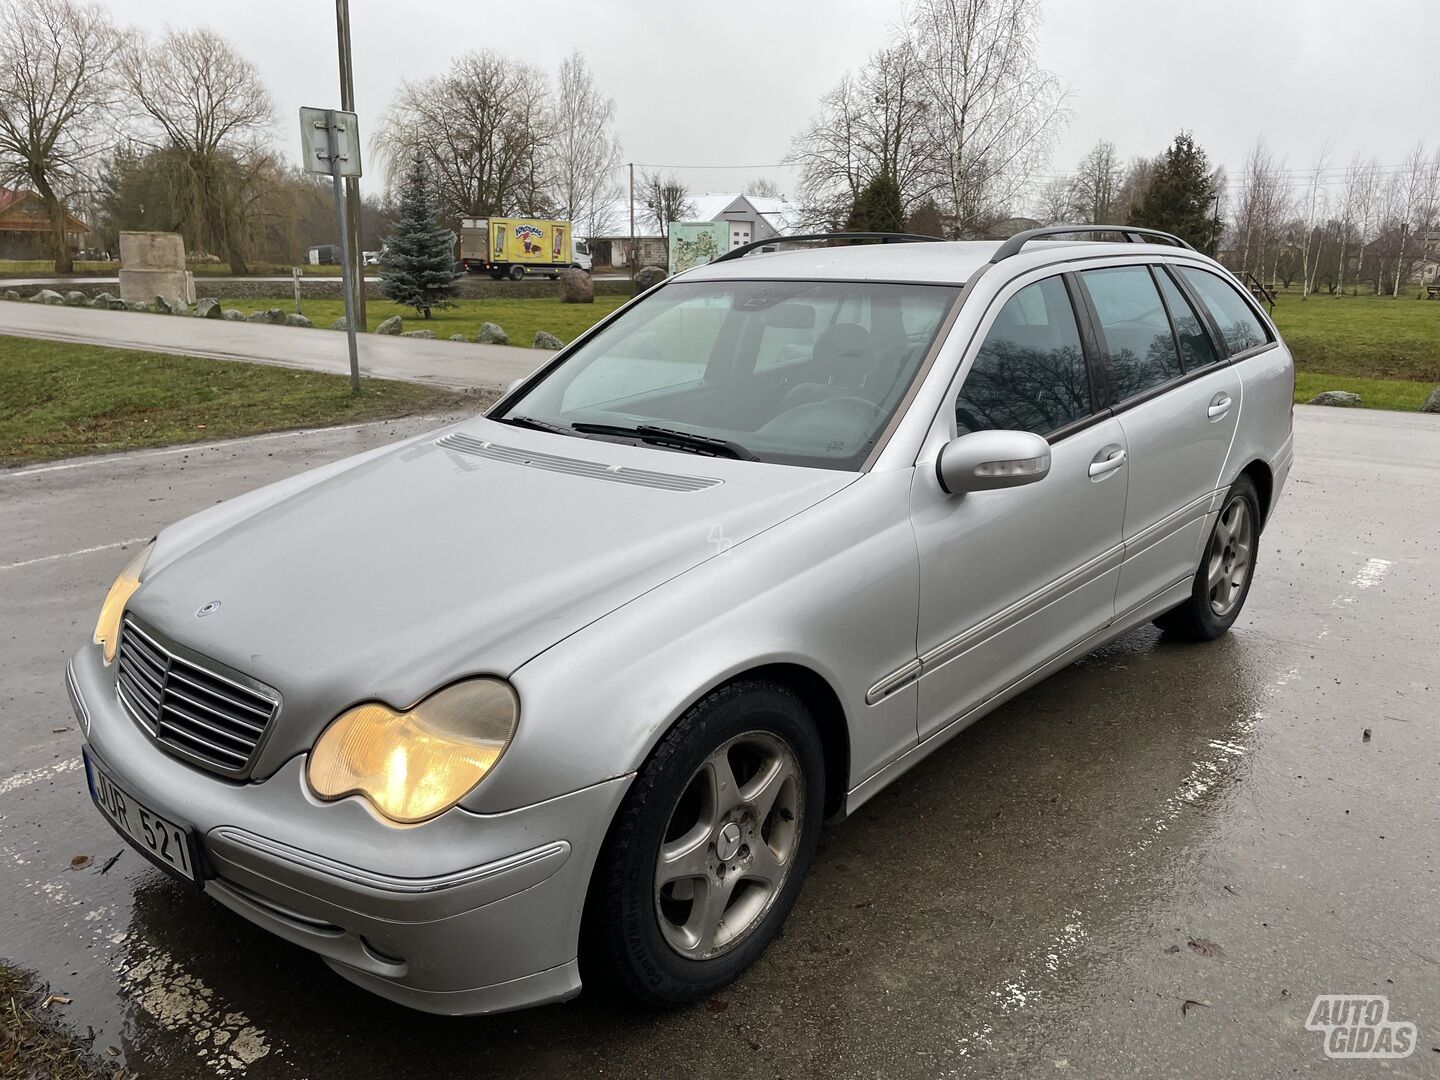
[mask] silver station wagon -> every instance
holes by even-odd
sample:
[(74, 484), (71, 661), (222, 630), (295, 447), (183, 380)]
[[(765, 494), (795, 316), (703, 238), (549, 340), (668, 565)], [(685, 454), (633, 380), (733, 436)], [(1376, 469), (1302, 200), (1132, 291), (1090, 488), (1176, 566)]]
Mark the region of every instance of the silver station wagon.
[(111, 823), (161, 867), (381, 996), (439, 1014), (492, 1012), (567, 998), (597, 981), (659, 1006), (696, 1000), (735, 978), (760, 956), (797, 900), (824, 819), (839, 820), (987, 711), (1085, 653), (1151, 619), (1176, 638), (1213, 639), (1235, 622), (1253, 579), (1258, 541), (1292, 464), (1293, 362), (1272, 323), (1226, 270), (1169, 235), (1124, 227), (1024, 232), (1004, 242), (887, 242), (735, 251), (659, 285), (611, 315), (478, 417), (257, 489), (167, 528), (124, 569), (105, 601), (95, 634), (68, 668), (93, 800)]

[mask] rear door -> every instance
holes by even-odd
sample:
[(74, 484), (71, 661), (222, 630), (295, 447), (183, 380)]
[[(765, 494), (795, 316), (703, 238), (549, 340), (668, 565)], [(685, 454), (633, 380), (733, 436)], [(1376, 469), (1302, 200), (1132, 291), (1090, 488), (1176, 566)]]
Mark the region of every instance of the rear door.
[(1241, 383), (1237, 372), (1225, 363), (1210, 330), (1165, 266), (1130, 265), (1084, 271), (1080, 275), (1106, 364), (1107, 398), (1122, 429), (1129, 454), (1129, 481), (1123, 528), (1124, 556), (1115, 603), (1118, 618), (1195, 573), (1212, 498), (1221, 481), (1241, 409)]
[(1052, 466), (1043, 481), (1022, 487), (949, 496), (940, 489), (932, 469), (917, 469), (910, 505), (920, 565), (920, 601), (917, 645), (921, 663), (919, 737), (932, 735), (1112, 621), (1126, 492), (1125, 444), (1119, 423), (1097, 406), (1090, 383), (1086, 349), (1065, 277), (1052, 276), (1011, 286), (993, 304), (942, 417), (952, 435), (988, 429), (1027, 430), (1045, 436), (1051, 444)]

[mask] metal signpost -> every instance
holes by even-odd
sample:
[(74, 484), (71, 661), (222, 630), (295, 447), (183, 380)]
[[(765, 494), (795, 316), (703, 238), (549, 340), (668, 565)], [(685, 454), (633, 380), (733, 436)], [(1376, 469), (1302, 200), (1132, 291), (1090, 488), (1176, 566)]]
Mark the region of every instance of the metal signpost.
[(360, 141), (357, 118), (354, 112), (301, 107), (302, 153), (306, 171), (332, 175), (337, 221), (340, 239), (342, 278), (352, 390), (358, 392), (360, 388), (351, 266), (349, 228), (343, 179), (361, 176)]

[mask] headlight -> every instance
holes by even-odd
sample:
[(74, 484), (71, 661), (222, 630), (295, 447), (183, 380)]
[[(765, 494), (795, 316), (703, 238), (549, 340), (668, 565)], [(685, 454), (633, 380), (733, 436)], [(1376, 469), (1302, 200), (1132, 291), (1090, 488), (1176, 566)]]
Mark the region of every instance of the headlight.
[(118, 645), (121, 618), (127, 603), (140, 584), (140, 576), (155, 545), (153, 541), (141, 549), (124, 568), (110, 589), (104, 601), (94, 634), (94, 643), (102, 645), (104, 662), (107, 666), (113, 661)]
[(519, 715), (519, 698), (508, 683), (488, 676), (460, 681), (433, 694), (409, 710), (400, 713), (377, 701), (360, 705), (342, 714), (321, 734), (309, 759), (308, 774), (311, 786), (322, 799), (333, 800), (357, 793), (365, 797), (386, 817), (400, 823), (422, 822), (452, 807), (487, 775), (511, 742)]

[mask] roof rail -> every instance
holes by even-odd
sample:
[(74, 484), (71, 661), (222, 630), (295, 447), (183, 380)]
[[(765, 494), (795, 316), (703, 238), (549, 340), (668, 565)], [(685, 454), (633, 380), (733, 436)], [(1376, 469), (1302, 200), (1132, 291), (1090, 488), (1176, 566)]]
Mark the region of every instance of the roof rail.
[(804, 241), (869, 239), (885, 243), (914, 242), (941, 242), (941, 238), (917, 234), (861, 231), (841, 231), (794, 235), (778, 236), (765, 240), (757, 240), (732, 249), (712, 260), (712, 264), (741, 258), (753, 251), (778, 244)]
[(1018, 254), (1029, 241), (1046, 237), (1082, 233), (1119, 233), (1129, 242), (1144, 242), (1148, 238), (1167, 242), (1179, 247), (1194, 250), (1190, 244), (1173, 234), (1146, 228), (1115, 225), (1054, 225), (1027, 230), (1016, 234), (1007, 239), (996, 252), (990, 261), (996, 263)]

